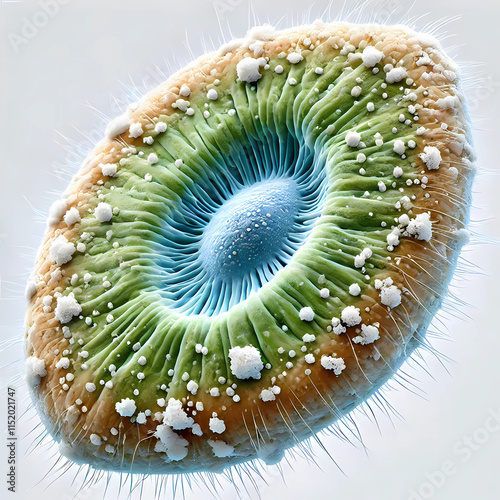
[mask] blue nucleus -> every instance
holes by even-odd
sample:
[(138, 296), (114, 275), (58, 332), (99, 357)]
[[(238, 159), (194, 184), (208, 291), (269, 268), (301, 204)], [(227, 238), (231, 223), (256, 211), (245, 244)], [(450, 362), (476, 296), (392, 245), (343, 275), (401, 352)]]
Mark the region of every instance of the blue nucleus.
[(245, 275), (277, 258), (287, 244), (290, 245), (289, 236), (292, 232), (294, 223), (300, 207), (300, 196), (296, 182), (290, 178), (276, 178), (262, 181), (241, 190), (220, 207), (208, 224), (203, 233), (200, 255), (201, 264), (212, 278), (222, 277), (227, 280), (240, 279)]
[(162, 249), (157, 252), (158, 271), (162, 281), (160, 292), (170, 308), (186, 315), (198, 314), (212, 316), (228, 310), (258, 290), (288, 264), (307, 239), (321, 213), (327, 189), (325, 158), (291, 135), (283, 139), (270, 132), (261, 138), (249, 138), (250, 146), (235, 143), (229, 155), (214, 156), (196, 181), (183, 195), (176, 208), (166, 217), (158, 242)]

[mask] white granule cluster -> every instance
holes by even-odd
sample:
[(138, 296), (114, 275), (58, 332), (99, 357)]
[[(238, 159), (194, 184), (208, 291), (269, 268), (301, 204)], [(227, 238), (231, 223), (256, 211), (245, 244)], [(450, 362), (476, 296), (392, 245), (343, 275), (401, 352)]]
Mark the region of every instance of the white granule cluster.
[(209, 428), (212, 432), (220, 434), (222, 433), (226, 430), (226, 426), (223, 420), (220, 419), (216, 417), (213, 417), (209, 419)]
[(61, 369), (68, 369), (70, 365), (70, 361), (67, 357), (63, 357), (55, 364), (56, 368)]
[(393, 146), (393, 151), (399, 155), (401, 156), (402, 155), (405, 153), (405, 145), (403, 141), (399, 139), (396, 139)]
[(193, 418), (189, 417), (182, 407), (182, 401), (171, 398), (170, 397), (167, 407), (163, 413), (163, 423), (171, 427), (176, 430), (182, 430), (188, 428), (192, 426), (194, 422)]
[(102, 202), (100, 202), (96, 208), (94, 214), (96, 219), (100, 222), (107, 222), (111, 220), (112, 216), (112, 211), (111, 207), (108, 203)]
[(172, 106), (174, 109), (178, 109), (182, 111), (186, 112), (191, 104), (190, 102), (185, 100), (186, 99), (177, 99), (173, 104), (172, 102)]
[(426, 52), (423, 52), (423, 54), (416, 63), (417, 66), (419, 67), (423, 65), (433, 65), (434, 63)]
[(404, 77), (405, 79), (408, 75), (407, 71), (405, 68), (399, 67), (398, 68), (394, 68), (389, 71), (386, 75), (386, 82), (390, 84), (400, 82)]
[(57, 299), (57, 305), (55, 309), (55, 315), (62, 325), (63, 324), (70, 322), (74, 316), (78, 316), (83, 310), (71, 292), (68, 296), (59, 296)]
[(90, 437), (90, 441), (93, 445), (98, 446), (99, 446), (102, 444), (102, 440), (100, 436), (96, 434), (91, 434)]
[(424, 152), (419, 155), (422, 160), (428, 169), (431, 170), (438, 169), (440, 165), (442, 159), (441, 154), (438, 148), (433, 146), (425, 146)]
[(396, 204), (396, 208), (398, 208), (398, 210), (401, 206), (406, 210), (410, 210), (413, 206), (408, 196), (403, 196)]
[(346, 55), (355, 51), (356, 49), (356, 47), (352, 44), (350, 43), (346, 43), (343, 47), (341, 51), (340, 50), (340, 55)]
[(349, 291), (350, 295), (355, 296), (359, 296), (361, 289), (359, 285), (355, 283), (356, 284), (351, 284), (349, 287)]
[(403, 214), (398, 218), (398, 222), (404, 226), (406, 226), (409, 224), (410, 220), (408, 215), (407, 214)]
[(202, 436), (203, 434), (203, 432), (199, 424), (198, 423), (194, 423), (191, 429), (192, 434), (199, 436)]
[(169, 459), (175, 461), (182, 460), (187, 455), (188, 451), (187, 447), (189, 443), (187, 440), (175, 433), (169, 425), (164, 423), (157, 426), (156, 430), (153, 434), (158, 440), (155, 446), (154, 451), (159, 453), (162, 452), (166, 453)]
[(418, 98), (417, 94), (415, 92), (411, 92), (411, 93), (404, 95), (403, 99), (406, 100), (413, 102), (416, 102)]
[(223, 441), (218, 441), (208, 440), (208, 444), (212, 447), (213, 455), (219, 458), (223, 458), (230, 457), (234, 451), (234, 447), (228, 444)]
[(129, 398), (126, 398), (121, 400), (121, 402), (116, 402), (115, 404), (115, 408), (116, 412), (120, 414), (123, 417), (130, 417), (135, 413), (136, 409), (136, 404), (134, 400)]
[(312, 308), (310, 307), (303, 307), (299, 312), (299, 318), (303, 321), (311, 322), (313, 320), (314, 316), (314, 312)]
[(67, 199), (61, 199), (55, 201), (51, 206), (49, 210), (49, 214), (47, 223), (50, 226), (54, 225), (60, 222), (63, 215), (67, 209)]
[(361, 95), (362, 89), (360, 86), (354, 86), (351, 91), (351, 96), (354, 97), (358, 97)]
[(432, 222), (430, 219), (430, 212), (426, 212), (417, 215), (414, 219), (410, 220), (406, 229), (409, 235), (421, 240), (429, 241), (432, 236)]
[(195, 381), (191, 380), (187, 383), (187, 389), (192, 395), (196, 395), (196, 394), (198, 390), (199, 386)]
[(362, 321), (360, 314), (360, 309), (353, 306), (347, 306), (342, 310), (341, 315), (342, 322), (349, 327), (357, 325)]
[(167, 128), (167, 124), (164, 122), (158, 122), (155, 126), (155, 132), (160, 133), (161, 133), (165, 132)]
[(80, 214), (77, 208), (73, 207), (72, 207), (65, 213), (64, 217), (64, 221), (68, 227), (75, 224), (75, 223), (80, 222), (81, 219)]
[(108, 139), (112, 139), (128, 130), (130, 125), (130, 120), (128, 114), (122, 114), (111, 121), (108, 125), (105, 131), (105, 135)]
[(41, 378), (47, 375), (47, 372), (45, 368), (45, 361), (34, 356), (31, 356), (26, 359), (26, 381), (29, 386), (33, 388), (39, 385), (41, 381)]
[(219, 96), (217, 91), (214, 89), (209, 89), (207, 93), (207, 98), (211, 100), (217, 100)]
[(382, 304), (386, 305), (391, 308), (398, 306), (401, 302), (401, 290), (397, 286), (393, 285), (393, 281), (390, 277), (383, 280), (375, 280), (375, 288), (379, 291)]
[(308, 343), (313, 342), (317, 339), (316, 338), (314, 334), (305, 334), (302, 338), (303, 342)]
[(195, 352), (199, 354), (206, 355), (208, 354), (208, 348), (203, 346), (200, 344), (196, 344), (195, 347)]
[(239, 379), (247, 379), (252, 378), (257, 379), (261, 379), (261, 372), (264, 367), (259, 350), (251, 345), (242, 347), (238, 346), (230, 349), (228, 355), (230, 359), (230, 365), (231, 373)]
[(371, 249), (367, 248), (364, 248), (361, 253), (355, 256), (355, 258), (354, 263), (356, 268), (360, 268), (364, 266), (367, 259), (371, 257), (373, 253)]
[(363, 63), (367, 68), (371, 68), (377, 65), (381, 61), (383, 57), (383, 53), (374, 47), (372, 46), (367, 46), (363, 51), (362, 55), (362, 59)]
[(150, 164), (154, 164), (158, 162), (159, 161), (158, 156), (154, 153), (150, 153), (147, 159)]
[(113, 177), (116, 175), (117, 171), (117, 165), (115, 164), (110, 163), (102, 164), (101, 162), (100, 166), (102, 171), (103, 176)]
[(189, 87), (185, 84), (183, 84), (180, 89), (179, 94), (185, 97), (189, 97), (191, 93), (191, 91)]
[(357, 147), (359, 144), (361, 139), (361, 135), (360, 134), (356, 132), (351, 131), (346, 134), (345, 139), (346, 142), (348, 146), (353, 147)]
[(400, 241), (399, 237), (401, 232), (399, 228), (395, 228), (387, 235), (386, 240), (388, 245), (392, 247), (394, 247), (399, 245)]
[(346, 367), (345, 362), (343, 358), (336, 358), (329, 356), (323, 355), (321, 358), (321, 363), (322, 367), (328, 370), (332, 370), (337, 377)]
[(320, 297), (324, 299), (326, 299), (330, 296), (330, 292), (328, 288), (322, 288), (320, 291)]
[(403, 169), (401, 167), (397, 166), (393, 168), (393, 175), (395, 178), (399, 178), (402, 177), (403, 173)]
[(441, 98), (436, 101), (436, 105), (440, 107), (442, 109), (452, 109), (459, 106), (460, 102), (459, 97), (455, 95), (453, 96), (450, 95), (443, 98)]
[(308, 354), (306, 354), (304, 358), (307, 364), (313, 364), (315, 361), (314, 355), (310, 353)]
[(89, 382), (85, 384), (85, 389), (90, 393), (95, 391), (96, 389), (95, 383)]
[(144, 133), (141, 123), (137, 122), (135, 122), (130, 125), (129, 130), (129, 137), (133, 138), (137, 138)]
[(302, 55), (296, 52), (292, 52), (294, 53), (290, 53), (287, 57), (287, 60), (292, 64), (296, 64), (300, 62), (304, 59)]
[(146, 423), (147, 421), (147, 417), (145, 413), (146, 412), (139, 412), (136, 418), (136, 423), (141, 424), (141, 425)]
[(267, 389), (263, 389), (260, 394), (259, 397), (262, 401), (266, 402), (273, 401), (277, 398), (274, 397), (279, 394), (280, 394), (281, 390), (280, 387), (276, 386), (272, 386)]
[[(237, 65), (237, 76), (241, 81), (249, 83), (253, 83), (259, 80), (262, 76), (259, 70), (261, 66), (263, 66), (261, 58), (259, 59), (248, 57), (242, 59)], [(265, 58), (264, 63), (265, 65)]]
[(259, 40), (268, 41), (274, 39), (275, 35), (275, 28), (271, 25), (267, 23), (259, 26), (255, 26), (249, 30), (246, 35), (246, 38), (250, 40)]
[(260, 394), (259, 397), (262, 401), (266, 402), (273, 401), (276, 399), (274, 394), (271, 390), (267, 389), (263, 389)]
[(52, 243), (49, 251), (50, 259), (54, 262), (59, 266), (68, 262), (72, 259), (72, 257), (76, 250), (74, 244), (69, 242), (65, 236), (59, 235)]
[(255, 57), (260, 57), (264, 52), (264, 47), (263, 49), (264, 43), (260, 40), (256, 40), (256, 41), (249, 45), (249, 49), (253, 52)]
[(372, 325), (365, 325), (361, 325), (362, 335), (357, 336), (352, 339), (354, 343), (365, 345), (372, 343), (376, 340), (380, 338), (379, 331), (377, 327)]

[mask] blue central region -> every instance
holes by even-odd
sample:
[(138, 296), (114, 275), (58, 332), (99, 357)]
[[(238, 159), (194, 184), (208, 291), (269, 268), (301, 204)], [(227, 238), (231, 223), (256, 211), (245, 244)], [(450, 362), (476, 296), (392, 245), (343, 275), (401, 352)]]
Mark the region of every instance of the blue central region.
[(161, 285), (154, 293), (160, 293), (168, 307), (182, 314), (212, 316), (227, 311), (247, 298), (273, 279), (279, 271), (287, 266), (307, 241), (322, 213), (328, 185), (325, 166), (326, 156), (307, 145), (303, 139), (287, 134), (280, 137), (267, 129), (265, 134), (255, 138), (249, 137), (247, 145), (235, 140), (228, 154), (216, 153), (215, 148), (211, 150), (212, 156), (199, 155), (191, 158), (193, 178), (173, 208), (165, 213), (154, 243), (155, 274)]
[(278, 257), (288, 243), (288, 237), (291, 232), (300, 207), (300, 197), (296, 181), (291, 178), (279, 178), (262, 181), (242, 189), (220, 207), (208, 224), (203, 234), (200, 252), (200, 259), (205, 270), (213, 277), (221, 276), (227, 279), (240, 277)]

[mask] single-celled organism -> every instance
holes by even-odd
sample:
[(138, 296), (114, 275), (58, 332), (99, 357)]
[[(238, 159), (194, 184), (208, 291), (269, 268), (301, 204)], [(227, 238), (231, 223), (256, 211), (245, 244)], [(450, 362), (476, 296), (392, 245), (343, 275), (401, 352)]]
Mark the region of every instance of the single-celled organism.
[(419, 344), (447, 289), (461, 247), (467, 240), (467, 223), (474, 166), (467, 116), (455, 66), (432, 37), (398, 26), (317, 23), (278, 32), (268, 25), (251, 29), (245, 38), (229, 43), (182, 69), (109, 124), (103, 139), (50, 211), (47, 230), (27, 292), (29, 300), (26, 340), (27, 378), (37, 410), (64, 456), (97, 469), (160, 474), (219, 470), (254, 459), (276, 464), (286, 450), (346, 415), (380, 388)]

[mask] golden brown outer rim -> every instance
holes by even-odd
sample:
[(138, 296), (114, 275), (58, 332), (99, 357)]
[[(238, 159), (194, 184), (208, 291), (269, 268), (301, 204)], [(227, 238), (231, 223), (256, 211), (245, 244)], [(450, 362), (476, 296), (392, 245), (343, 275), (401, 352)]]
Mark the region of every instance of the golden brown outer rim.
[[(357, 46), (363, 40), (384, 52), (383, 64), (403, 60), (410, 76), (418, 85), (427, 88), (426, 107), (419, 110), (419, 125), (429, 129), (418, 143), (418, 153), (428, 144), (438, 146), (443, 159), (439, 170), (428, 171), (422, 163), (422, 169), (429, 180), (427, 189), (415, 200), (413, 213), (431, 211), (433, 223), (433, 238), (427, 243), (406, 237), (393, 253), (389, 268), (381, 279), (391, 275), (396, 285), (405, 288), (402, 304), (391, 311), (382, 305), (374, 287), (355, 304), (361, 309), (364, 322), (379, 322), (382, 336), (375, 344), (353, 348), (348, 343), (342, 351), (336, 345), (336, 355), (344, 358), (347, 368), (339, 377), (321, 367), (319, 360), (322, 354), (332, 355), (328, 337), (315, 352), (316, 363), (307, 366), (303, 360), (295, 364), (284, 381), (277, 381), (282, 390), (276, 401), (263, 403), (259, 398), (261, 387), (241, 395), (241, 403), (235, 403), (223, 394), (217, 401), (209, 396), (204, 397), (205, 411), (198, 413), (197, 420), (205, 433), (203, 439), (181, 432), (193, 444), (186, 459), (163, 466), (148, 459), (148, 449), (152, 450), (151, 435), (157, 425), (149, 419), (146, 425), (136, 425), (118, 415), (110, 398), (95, 405), (91, 394), (86, 394), (87, 414), (81, 414), (73, 425), (66, 422), (56, 431), (79, 441), (73, 459), (90, 461), (95, 467), (113, 468), (112, 456), (88, 442), (89, 434), (107, 435), (112, 426), (120, 429), (120, 435), (107, 443), (119, 442), (125, 470), (134, 461), (134, 470), (155, 470), (159, 472), (183, 472), (199, 468), (201, 458), (207, 467), (219, 468), (246, 459), (255, 452), (256, 443), (273, 439), (283, 448), (296, 444), (288, 429), (291, 425), (297, 440), (306, 437), (311, 431), (303, 422), (309, 412), (315, 414), (312, 431), (320, 429), (336, 418), (348, 412), (391, 375), (415, 345), (413, 338), (416, 332), (423, 333), (448, 283), (436, 281), (435, 269), (447, 271), (454, 261), (459, 245), (457, 238), (449, 232), (461, 228), (467, 217), (467, 189), (473, 176), (471, 162), (473, 155), (468, 143), (469, 132), (463, 105), (457, 110), (442, 110), (435, 102), (440, 98), (455, 94), (462, 98), (456, 85), (444, 75), (443, 70), (457, 71), (455, 66), (441, 51), (436, 41), (426, 35), (417, 34), (402, 27), (385, 27), (369, 25), (321, 24), (276, 32), (272, 41), (264, 41), (265, 55), (272, 58), (282, 51), (289, 52), (293, 43), (308, 35), (313, 44), (326, 42), (342, 46), (342, 39)], [(53, 315), (42, 313), (41, 300), (44, 296), (61, 290), (59, 282), (50, 282), (49, 276), (56, 266), (49, 261), (48, 254), (51, 241), (62, 233), (70, 240), (75, 233), (61, 222), (47, 229), (34, 272), (43, 282), (31, 299), (26, 321), (31, 330), (27, 347), (28, 354), (45, 359), (48, 375), (43, 377), (38, 390), (40, 410), (48, 422), (58, 422), (76, 398), (81, 397), (87, 380), (75, 380), (67, 393), (60, 389), (59, 378), (62, 372), (54, 367), (59, 357), (52, 353), (61, 340), (59, 323)], [(240, 46), (221, 55), (214, 53), (203, 56), (148, 94), (130, 114), (130, 122), (141, 122), (145, 135), (154, 128), (154, 118), (178, 113), (170, 106), (178, 97), (182, 83), (200, 91), (232, 70), (248, 51), (249, 39)], [(87, 208), (93, 204), (92, 195), (99, 180), (106, 180), (98, 166), (102, 163), (117, 163), (123, 156), (121, 148), (140, 144), (140, 139), (130, 139), (127, 132), (114, 139), (104, 139), (86, 160), (65, 194), (69, 205)], [(229, 459), (215, 459), (206, 438), (223, 440), (238, 447), (236, 456)], [(221, 436), (208, 431), (208, 420), (213, 410), (227, 422), (245, 422), (237, 426), (229, 425)], [(430, 55), (435, 65), (443, 67), (428, 80), (422, 78), (428, 67), (415, 65), (423, 49)], [(457, 167), (459, 174), (456, 182), (450, 175), (447, 166)], [(440, 123), (448, 123), (448, 130), (442, 130)], [(289, 384), (297, 378), (305, 384)], [(385, 369), (380, 371), (379, 362), (385, 362)], [(429, 199), (424, 198), (425, 191), (433, 194)], [(303, 375), (306, 368), (312, 370), (309, 376)], [(226, 404), (227, 410), (221, 412), (220, 404)], [(370, 315), (364, 312), (364, 307), (370, 307)], [(359, 398), (353, 400), (353, 387)], [(377, 350), (382, 361), (375, 361)], [(356, 336), (349, 328), (349, 337)]]

